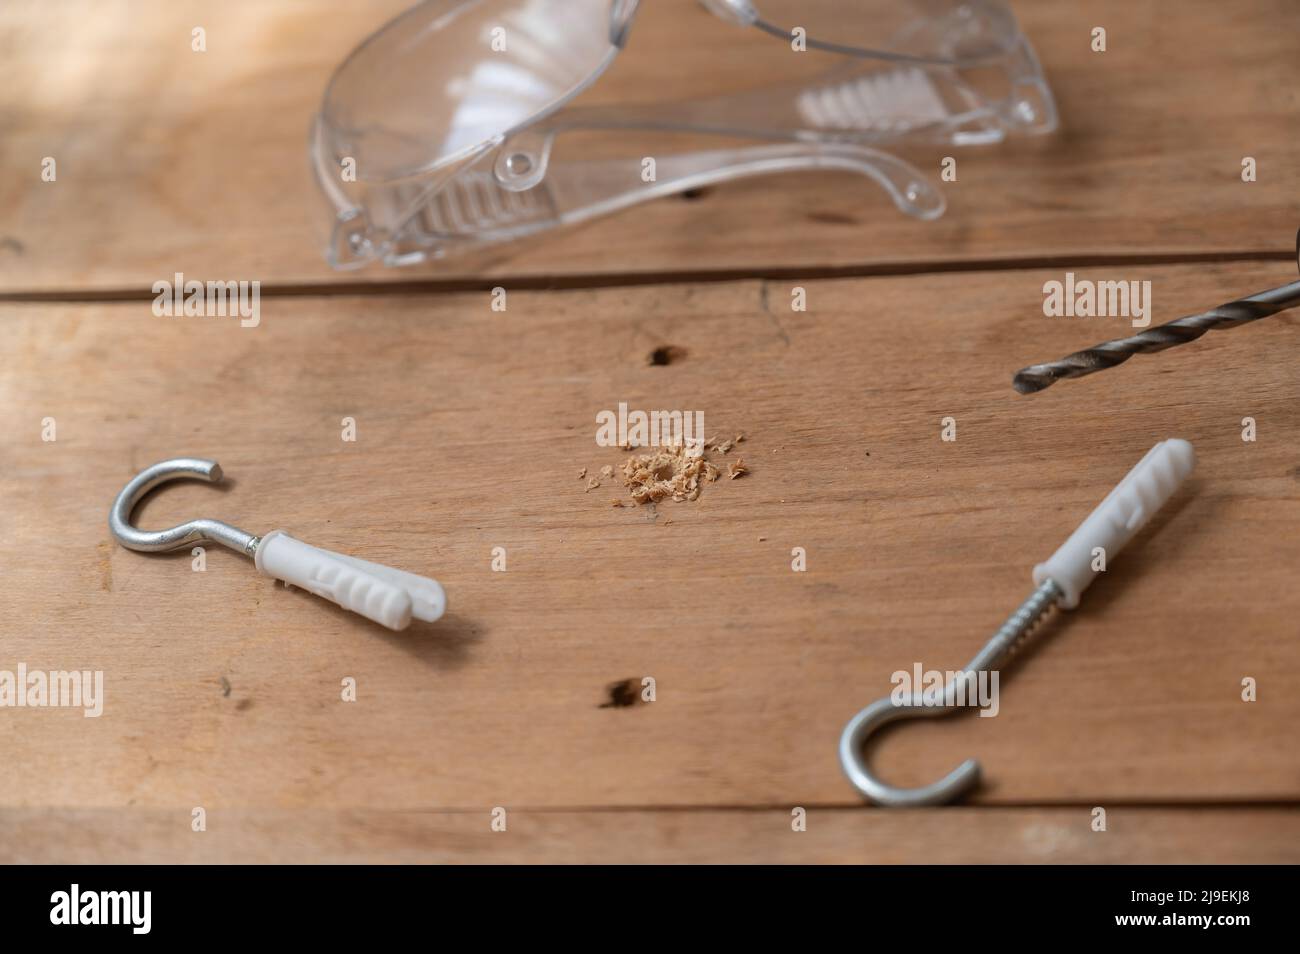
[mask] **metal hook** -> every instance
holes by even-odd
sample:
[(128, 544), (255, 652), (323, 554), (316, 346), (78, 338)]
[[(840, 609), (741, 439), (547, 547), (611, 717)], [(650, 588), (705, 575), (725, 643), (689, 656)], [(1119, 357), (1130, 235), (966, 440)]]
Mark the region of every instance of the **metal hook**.
[(867, 739), (878, 729), (889, 723), (903, 719), (949, 715), (961, 709), (954, 704), (960, 680), (974, 680), (980, 672), (996, 669), (1011, 656), (1040, 620), (1064, 595), (1059, 585), (1048, 577), (1003, 625), (957, 677), (943, 686), (942, 698), (936, 693), (928, 698), (918, 693), (910, 703), (899, 704), (890, 696), (877, 700), (860, 711), (846, 726), (841, 736), (839, 750), (841, 764), (851, 783), (864, 795), (879, 804), (892, 807), (915, 807), (945, 804), (959, 797), (977, 784), (980, 774), (979, 762), (969, 758), (940, 780), (925, 786), (910, 789), (892, 786), (879, 780), (868, 767), (863, 751)]
[(144, 531), (131, 524), (131, 513), (139, 501), (153, 489), (168, 481), (189, 478), (218, 484), (224, 475), (217, 461), (199, 458), (176, 458), (160, 462), (138, 473), (119, 493), (110, 510), (109, 525), (113, 537), (126, 548), (146, 552), (170, 551), (201, 541), (214, 541), (253, 559), (257, 572), (310, 592), (394, 630), (406, 629), (413, 617), (430, 623), (440, 618), (446, 610), (446, 597), (439, 583), (433, 579), (307, 544), (275, 529), (259, 537), (225, 523), (203, 518), (158, 531)]
[(131, 514), (138, 502), (153, 489), (167, 482), (182, 479), (197, 479), (216, 484), (223, 479), (223, 471), (216, 461), (198, 458), (174, 458), (157, 463), (140, 472), (119, 493), (110, 511), (109, 526), (111, 533), (123, 547), (142, 552), (162, 552), (181, 548), (200, 541), (216, 542), (252, 558), (260, 538), (223, 522), (207, 519), (198, 519), (163, 530), (147, 531), (135, 527), (131, 522)]
[[(1048, 560), (1034, 567), (1033, 578), (1038, 587), (1007, 620), (968, 665), (942, 687), (930, 692), (913, 692), (910, 701), (899, 703), (889, 696), (868, 705), (849, 721), (839, 739), (839, 761), (852, 784), (864, 795), (880, 805), (908, 807), (942, 804), (961, 796), (979, 781), (979, 763), (969, 759), (938, 782), (909, 790), (888, 785), (876, 778), (866, 764), (863, 748), (870, 735), (880, 727), (900, 719), (946, 715), (958, 709), (958, 687), (971, 688), (981, 672), (998, 670), (1055, 604), (1070, 610), (1077, 606), (1082, 593), (1105, 566), (1096, 562), (1098, 552), (1113, 559), (1171, 496), (1195, 466), (1193, 446), (1181, 439), (1160, 441), (1141, 459)], [(972, 693), (963, 693), (960, 702), (968, 706)]]

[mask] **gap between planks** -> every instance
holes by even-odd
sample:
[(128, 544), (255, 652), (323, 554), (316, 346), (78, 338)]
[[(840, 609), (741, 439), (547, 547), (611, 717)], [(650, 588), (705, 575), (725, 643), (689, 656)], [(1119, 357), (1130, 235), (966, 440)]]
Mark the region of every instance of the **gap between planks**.
[[(709, 284), (748, 280), (776, 281), (797, 279), (809, 281), (950, 274), (1109, 267), (1133, 268), (1193, 264), (1288, 262), (1296, 258), (1293, 253), (1268, 250), (1232, 252), (1176, 253), (1145, 255), (1123, 254), (1076, 255), (882, 263), (846, 266), (706, 269), (698, 271), (595, 273), (558, 276), (424, 278), (372, 281), (315, 282), (259, 285), (259, 296), (282, 298), (363, 296), (386, 297), (432, 293), (485, 291), (503, 285), (514, 291), (556, 291), (684, 284)], [(132, 287), (62, 291), (0, 292), (0, 303), (105, 303), (150, 300), (157, 296), (150, 290)]]

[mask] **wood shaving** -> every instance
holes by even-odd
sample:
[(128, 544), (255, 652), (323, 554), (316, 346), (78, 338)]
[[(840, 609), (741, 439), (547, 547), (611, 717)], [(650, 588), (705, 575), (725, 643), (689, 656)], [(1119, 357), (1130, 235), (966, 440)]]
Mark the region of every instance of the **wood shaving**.
[(749, 472), (742, 458), (737, 460), (729, 465), (728, 472), (729, 479), (735, 479)]
[(604, 477), (609, 478), (614, 476), (614, 469), (612, 465), (606, 465), (601, 468), (601, 473)]
[(600, 487), (601, 483), (599, 479), (593, 477), (588, 482), (586, 486), (586, 492), (589, 492)]
[(721, 454), (726, 454), (736, 445), (744, 441), (746, 437), (741, 433), (732, 438), (728, 439), (713, 438), (712, 440), (706, 443), (706, 447), (718, 450)]
[(584, 467), (579, 471), (577, 476), (579, 480), (584, 479), (587, 474), (587, 469)]

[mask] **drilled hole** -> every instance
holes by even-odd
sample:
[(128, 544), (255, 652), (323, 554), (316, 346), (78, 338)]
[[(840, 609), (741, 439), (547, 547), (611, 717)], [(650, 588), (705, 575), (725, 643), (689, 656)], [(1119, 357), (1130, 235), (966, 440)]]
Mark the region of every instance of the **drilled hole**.
[(667, 366), (685, 358), (687, 354), (686, 349), (670, 345), (666, 345), (655, 348), (648, 357), (648, 364), (655, 366)]
[(599, 708), (620, 708), (633, 706), (641, 702), (641, 680), (634, 678), (629, 678), (615, 683), (610, 684), (606, 687), (607, 701), (601, 704)]

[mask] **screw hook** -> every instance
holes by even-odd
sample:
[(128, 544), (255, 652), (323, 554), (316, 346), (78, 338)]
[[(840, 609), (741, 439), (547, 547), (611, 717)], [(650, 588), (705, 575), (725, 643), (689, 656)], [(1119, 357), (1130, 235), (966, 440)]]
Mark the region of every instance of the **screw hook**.
[[(979, 673), (998, 669), (1016, 650), (1037, 624), (1064, 595), (1059, 585), (1048, 577), (995, 634), (970, 663), (942, 688), (942, 693), (915, 693), (911, 702), (898, 704), (891, 695), (879, 699), (860, 711), (846, 726), (841, 736), (839, 751), (841, 763), (852, 784), (863, 794), (878, 804), (893, 807), (914, 807), (945, 804), (958, 798), (978, 783), (981, 768), (976, 760), (968, 759), (940, 780), (925, 786), (910, 789), (893, 786), (879, 780), (868, 767), (863, 752), (866, 741), (875, 731), (892, 722), (904, 719), (950, 715), (961, 709), (956, 703), (957, 689), (963, 681), (972, 688)], [(963, 698), (970, 701), (974, 694), (968, 691)]]
[(970, 758), (936, 783), (912, 789), (891, 786), (878, 779), (866, 764), (863, 749), (872, 732), (899, 719), (943, 716), (957, 711), (957, 689), (964, 682), (969, 688), (981, 672), (996, 670), (1007, 660), (1054, 605), (1072, 610), (1101, 569), (1095, 561), (1098, 553), (1111, 560), (1167, 501), (1195, 466), (1194, 448), (1185, 440), (1172, 439), (1156, 443), (1047, 561), (1034, 567), (1033, 578), (1037, 588), (998, 630), (972, 661), (938, 692), (914, 693), (910, 702), (899, 704), (889, 695), (859, 711), (845, 726), (839, 741), (839, 759), (847, 778), (862, 795), (883, 806), (912, 807), (945, 804), (965, 793), (979, 781), (979, 763)]
[(196, 479), (215, 484), (222, 480), (223, 472), (217, 461), (198, 458), (174, 458), (157, 463), (143, 470), (126, 485), (116, 498), (109, 515), (110, 532), (123, 547), (142, 552), (163, 552), (178, 549), (202, 541), (216, 542), (252, 558), (260, 538), (223, 522), (204, 518), (191, 521), (164, 530), (150, 531), (139, 529), (130, 522), (132, 512), (141, 499), (156, 487), (175, 480)]
[(131, 524), (131, 513), (140, 500), (153, 489), (170, 481), (189, 478), (218, 484), (224, 475), (217, 461), (199, 458), (176, 458), (157, 463), (137, 474), (119, 493), (110, 510), (109, 525), (113, 537), (126, 548), (146, 552), (172, 551), (204, 540), (219, 543), (252, 559), (258, 572), (309, 591), (396, 631), (407, 627), (412, 618), (433, 622), (443, 616), (447, 597), (436, 580), (303, 543), (278, 529), (258, 537), (223, 522), (203, 518), (158, 531), (144, 531)]

